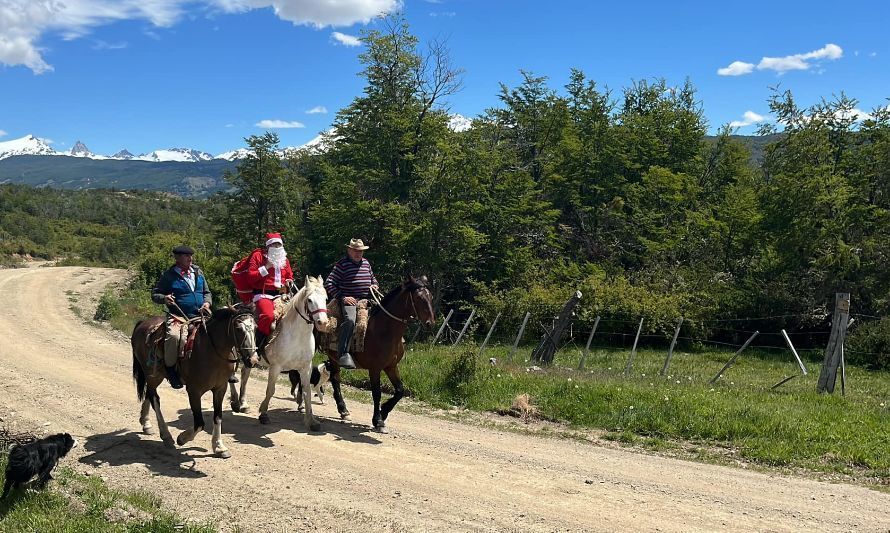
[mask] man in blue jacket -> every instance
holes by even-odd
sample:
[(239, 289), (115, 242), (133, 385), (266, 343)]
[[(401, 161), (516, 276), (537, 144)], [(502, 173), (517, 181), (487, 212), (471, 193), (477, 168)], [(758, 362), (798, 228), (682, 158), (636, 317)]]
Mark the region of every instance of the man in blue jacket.
[(152, 291), (152, 300), (158, 304), (166, 304), (167, 308), (166, 331), (164, 351), (164, 361), (168, 379), (172, 387), (177, 389), (182, 388), (183, 384), (176, 369), (176, 364), (182, 347), (187, 340), (188, 320), (201, 314), (210, 312), (212, 297), (201, 269), (192, 263), (193, 249), (187, 246), (178, 246), (173, 249), (175, 264), (163, 272)]

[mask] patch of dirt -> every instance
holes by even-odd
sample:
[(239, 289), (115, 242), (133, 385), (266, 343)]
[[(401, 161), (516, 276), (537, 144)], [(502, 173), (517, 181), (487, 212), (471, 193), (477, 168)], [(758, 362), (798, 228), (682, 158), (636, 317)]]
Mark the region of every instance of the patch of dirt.
[[(292, 531), (309, 528), (331, 531), (678, 531), (701, 530), (837, 531), (890, 530), (890, 495), (861, 487), (631, 452), (604, 440), (552, 438), (558, 426), (531, 419), (522, 432), (492, 424), (466, 424), (459, 421), (466, 413), (452, 413), (457, 420), (427, 416), (407, 402), (389, 416), (389, 435), (370, 429), (371, 405), (350, 400), (353, 422), (340, 422), (334, 404), (312, 406), (322, 422), (322, 432), (308, 433), (283, 384), (270, 406), (271, 425), (260, 425), (253, 414), (224, 413), (223, 436), (233, 456), (227, 460), (213, 457), (207, 432), (186, 446), (169, 451), (156, 435), (141, 435), (132, 376), (132, 357), (128, 343), (121, 335), (85, 324), (69, 308), (68, 295), (76, 294), (85, 315), (107, 285), (124, 280), (126, 273), (118, 270), (59, 267), (0, 270), (0, 391), (0, 419), (13, 412), (24, 421), (47, 432), (69, 431), (83, 443), (62, 461), (79, 472), (102, 477), (112, 488), (157, 493), (166, 507), (191, 520), (215, 523), (222, 531)], [(163, 385), (160, 391), (164, 413), (175, 435), (192, 425), (186, 394)], [(266, 382), (256, 379), (247, 390), (251, 405), (258, 405)], [(204, 399), (205, 417), (210, 427), (209, 396)]]

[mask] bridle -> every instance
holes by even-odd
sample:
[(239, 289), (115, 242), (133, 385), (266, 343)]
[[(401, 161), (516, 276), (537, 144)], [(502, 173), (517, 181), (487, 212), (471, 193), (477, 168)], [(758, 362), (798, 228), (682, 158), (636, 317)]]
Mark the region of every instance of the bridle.
[(298, 314), (298, 316), (308, 324), (313, 324), (313, 320), (315, 316), (320, 313), (327, 313), (327, 309), (324, 307), (320, 307), (313, 311), (310, 309), (309, 305), (310, 299), (309, 295), (309, 291), (307, 290), (303, 306), (305, 311), (305, 316), (295, 304), (293, 307), (294, 311)]
[(407, 291), (409, 301), (410, 301), (413, 313), (406, 318), (397, 317), (390, 313), (382, 303), (382, 298), (380, 298), (378, 290), (373, 288), (369, 289), (374, 300), (382, 311), (391, 318), (401, 323), (406, 324), (413, 318), (417, 318), (419, 315), (416, 308), (416, 304), (414, 300), (413, 293), (422, 289), (428, 290), (426, 286), (420, 285), (414, 289), (410, 289)]

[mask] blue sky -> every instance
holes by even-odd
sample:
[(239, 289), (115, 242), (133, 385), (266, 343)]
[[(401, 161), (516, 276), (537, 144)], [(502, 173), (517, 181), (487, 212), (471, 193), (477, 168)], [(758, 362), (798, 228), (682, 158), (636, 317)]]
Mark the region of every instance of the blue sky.
[[(335, 113), (362, 91), (360, 47), (348, 45), (350, 38), (375, 25), (374, 12), (401, 9), (419, 39), (446, 38), (455, 65), (465, 70), (463, 90), (449, 99), (451, 110), (471, 118), (498, 104), (499, 83), (515, 86), (521, 78), (520, 68), (549, 77), (551, 87), (561, 90), (574, 66), (616, 94), (633, 80), (663, 77), (672, 85), (691, 78), (712, 131), (724, 123), (769, 120), (766, 100), (775, 84), (792, 91), (800, 105), (810, 105), (841, 91), (859, 100), (862, 112), (890, 103), (890, 42), (884, 31), (890, 24), (890, 1), (852, 2), (842, 6), (835, 2), (629, 2), (486, 0), (123, 0), (0, 0), (0, 142), (31, 134), (50, 139), (57, 150), (67, 150), (79, 139), (95, 153), (110, 154), (124, 148), (136, 154), (162, 148), (189, 147), (215, 154), (244, 146), (243, 137), (264, 132), (271, 123), (285, 145), (301, 145), (329, 127)], [(739, 133), (753, 134), (756, 125), (740, 126)]]

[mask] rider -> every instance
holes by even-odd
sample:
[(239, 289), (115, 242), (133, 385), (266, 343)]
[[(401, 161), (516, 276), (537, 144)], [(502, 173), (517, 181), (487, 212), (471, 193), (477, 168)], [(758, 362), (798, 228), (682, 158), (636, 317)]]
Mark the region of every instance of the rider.
[(363, 258), (363, 254), (369, 247), (365, 245), (361, 239), (352, 238), (346, 247), (347, 255), (336, 262), (324, 285), (329, 297), (336, 299), (340, 302), (342, 313), (342, 321), (338, 346), (338, 363), (341, 367), (349, 369), (355, 368), (355, 363), (347, 350), (354, 331), (356, 316), (356, 305), (358, 300), (368, 298), (370, 289), (378, 289), (378, 284), (368, 260)]
[(294, 279), (294, 274), (283, 245), (282, 236), (278, 233), (268, 233), (266, 237), (265, 250), (259, 249), (253, 252), (248, 262), (248, 277), (254, 293), (253, 300), (256, 306), (257, 314), (256, 346), (260, 353), (264, 349), (274, 320), (274, 301), (288, 291), (287, 282)]
[(156, 304), (167, 304), (166, 332), (164, 350), (164, 362), (168, 379), (172, 387), (176, 389), (182, 388), (183, 384), (176, 370), (176, 363), (183, 344), (187, 338), (187, 325), (189, 319), (210, 311), (212, 301), (212, 297), (202, 270), (197, 266), (192, 264), (193, 248), (182, 245), (172, 249), (175, 264), (163, 272), (152, 290), (152, 299)]

